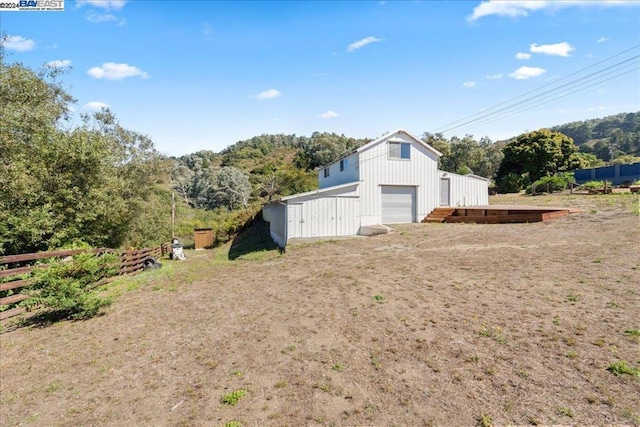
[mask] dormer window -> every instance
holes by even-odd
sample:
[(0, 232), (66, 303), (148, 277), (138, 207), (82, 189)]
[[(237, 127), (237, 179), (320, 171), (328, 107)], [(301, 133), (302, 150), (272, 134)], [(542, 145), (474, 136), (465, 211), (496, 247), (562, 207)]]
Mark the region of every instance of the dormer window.
[(324, 168), (324, 177), (326, 178), (330, 176), (329, 170), (328, 166), (327, 168)]
[(389, 152), (389, 159), (410, 159), (410, 155), (411, 149), (410, 151), (411, 144), (402, 142), (388, 142)]

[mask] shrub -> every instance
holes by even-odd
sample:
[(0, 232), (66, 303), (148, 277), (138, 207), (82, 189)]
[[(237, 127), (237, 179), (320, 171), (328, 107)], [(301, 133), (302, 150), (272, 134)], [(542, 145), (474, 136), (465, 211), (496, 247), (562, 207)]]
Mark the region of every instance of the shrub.
[(52, 261), (48, 269), (36, 271), (33, 285), (28, 289), (33, 299), (27, 300), (31, 304), (39, 304), (61, 316), (76, 318), (87, 318), (95, 316), (103, 307), (107, 306), (112, 302), (107, 298), (99, 297), (94, 290), (97, 283), (103, 278), (115, 275), (119, 268), (119, 260), (117, 255), (107, 253), (99, 255), (91, 253), (78, 254), (70, 259)]
[(612, 183), (610, 181), (589, 181), (583, 184), (582, 183), (582, 187), (587, 189), (594, 190), (603, 189), (606, 183), (607, 188), (611, 187)]
[(567, 186), (571, 183), (573, 178), (570, 174), (564, 174), (558, 175), (544, 177), (536, 181), (531, 185), (527, 187), (526, 191), (527, 195), (532, 193), (532, 187), (535, 188), (536, 193), (543, 192), (552, 192), (561, 191), (567, 188)]

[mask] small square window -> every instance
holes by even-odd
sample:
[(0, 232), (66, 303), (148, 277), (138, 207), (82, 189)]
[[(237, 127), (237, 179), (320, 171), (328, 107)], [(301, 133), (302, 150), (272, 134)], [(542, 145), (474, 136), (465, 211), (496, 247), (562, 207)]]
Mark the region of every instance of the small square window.
[(329, 172), (329, 168), (327, 167), (328, 168), (324, 168), (324, 175), (325, 179), (327, 176), (328, 178), (330, 174)]
[(389, 158), (394, 159), (410, 159), (411, 145), (410, 143), (389, 142)]

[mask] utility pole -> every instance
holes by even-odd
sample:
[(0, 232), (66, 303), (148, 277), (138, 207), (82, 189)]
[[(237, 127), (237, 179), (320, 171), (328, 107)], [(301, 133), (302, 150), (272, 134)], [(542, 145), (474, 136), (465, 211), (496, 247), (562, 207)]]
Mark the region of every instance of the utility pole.
[(171, 229), (172, 237), (172, 242), (175, 237), (175, 194), (176, 193), (172, 192), (172, 231)]

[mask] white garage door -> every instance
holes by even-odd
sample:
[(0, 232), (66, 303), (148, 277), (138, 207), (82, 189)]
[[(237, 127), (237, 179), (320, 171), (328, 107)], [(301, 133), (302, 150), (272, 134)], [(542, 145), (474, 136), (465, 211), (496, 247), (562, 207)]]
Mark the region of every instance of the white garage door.
[(415, 222), (415, 202), (416, 200), (415, 187), (403, 186), (382, 186), (382, 223), (386, 224), (403, 223), (408, 223)]

